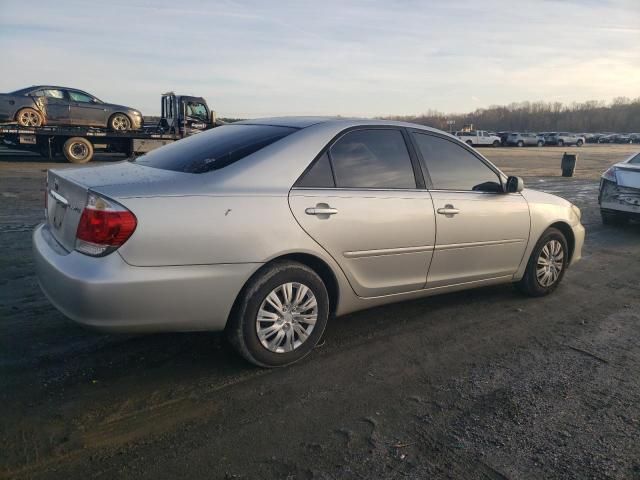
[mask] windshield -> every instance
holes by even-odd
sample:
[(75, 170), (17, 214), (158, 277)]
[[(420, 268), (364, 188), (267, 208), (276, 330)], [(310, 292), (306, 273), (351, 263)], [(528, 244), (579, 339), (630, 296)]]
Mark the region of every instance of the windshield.
[(207, 110), (204, 104), (200, 103), (192, 102), (188, 102), (186, 105), (186, 117), (192, 117), (200, 119), (206, 121), (208, 120), (208, 115)]
[(244, 125), (227, 125), (215, 128), (157, 149), (132, 161), (140, 165), (186, 173), (203, 173), (223, 168), (252, 154), (272, 144), (296, 131), (296, 128), (264, 125)]

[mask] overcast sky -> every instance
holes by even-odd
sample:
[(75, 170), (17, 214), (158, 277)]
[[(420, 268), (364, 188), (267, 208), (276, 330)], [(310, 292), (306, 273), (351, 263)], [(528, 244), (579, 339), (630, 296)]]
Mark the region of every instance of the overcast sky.
[(640, 97), (640, 0), (506, 1), (317, 0), (305, 1), (228, 0), (192, 1), (135, 0), (78, 1), (0, 0), (0, 37), (4, 67), (0, 76), (0, 92), (35, 84), (59, 84), (87, 90), (103, 100), (138, 107), (146, 115), (159, 113), (159, 94), (168, 90), (204, 97), (220, 116), (247, 117), (278, 115), (333, 114), (367, 116), (394, 114), (417, 114), (432, 109), (448, 112), (465, 112), (480, 107), (526, 100), (562, 101), (609, 100), (617, 96)]

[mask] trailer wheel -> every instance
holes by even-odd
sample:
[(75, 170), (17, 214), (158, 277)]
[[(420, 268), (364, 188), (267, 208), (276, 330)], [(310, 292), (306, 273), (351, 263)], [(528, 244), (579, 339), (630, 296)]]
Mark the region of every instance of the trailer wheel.
[(63, 148), (63, 153), (68, 162), (80, 164), (89, 162), (93, 156), (93, 146), (91, 142), (84, 138), (78, 137), (72, 137), (65, 142)]
[(40, 127), (43, 123), (43, 116), (36, 110), (32, 108), (23, 108), (17, 112), (16, 117), (17, 122), (20, 126), (25, 127)]
[(131, 129), (131, 121), (128, 116), (122, 113), (116, 113), (110, 117), (108, 124), (110, 129), (114, 131), (127, 131)]

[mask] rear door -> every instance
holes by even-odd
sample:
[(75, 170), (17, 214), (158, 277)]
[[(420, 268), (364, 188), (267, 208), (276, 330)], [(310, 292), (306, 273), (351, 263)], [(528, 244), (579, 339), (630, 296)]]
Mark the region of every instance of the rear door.
[(427, 288), (477, 281), (514, 275), (522, 260), (529, 236), (530, 222), (528, 204), (520, 193), (508, 194), (502, 192), (502, 180), (499, 174), (477, 154), (459, 143), (436, 134), (414, 131), (413, 136), (422, 162), (428, 173), (436, 220), (436, 244), (427, 282)]
[(407, 146), (408, 134), (399, 128), (366, 128), (348, 130), (325, 149), (290, 192), (290, 206), (295, 217), (304, 230), (335, 259), (344, 272), (356, 294), (364, 298), (417, 290), (424, 287), (435, 241), (435, 225), (433, 205), (429, 192), (424, 189), (424, 182), (414, 151)]
[(106, 127), (107, 121), (107, 109), (95, 99), (83, 92), (72, 90), (67, 90), (70, 103), (70, 114), (71, 124), (81, 126), (85, 126)]
[(65, 91), (63, 90), (51, 88), (45, 88), (36, 91), (31, 94), (35, 99), (36, 103), (43, 112), (45, 117), (46, 124), (51, 125), (70, 125), (69, 101)]

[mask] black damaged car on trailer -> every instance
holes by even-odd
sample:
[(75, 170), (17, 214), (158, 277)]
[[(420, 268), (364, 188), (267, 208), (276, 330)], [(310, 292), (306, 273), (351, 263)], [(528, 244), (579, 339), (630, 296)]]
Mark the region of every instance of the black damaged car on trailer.
[(44, 125), (53, 126), (81, 126), (105, 128), (116, 131), (140, 130), (143, 126), (143, 118), (139, 111), (130, 107), (107, 103), (84, 91), (66, 87), (39, 85), (22, 89), (6, 94), (0, 94), (0, 122), (16, 123), (23, 127), (39, 127)]

